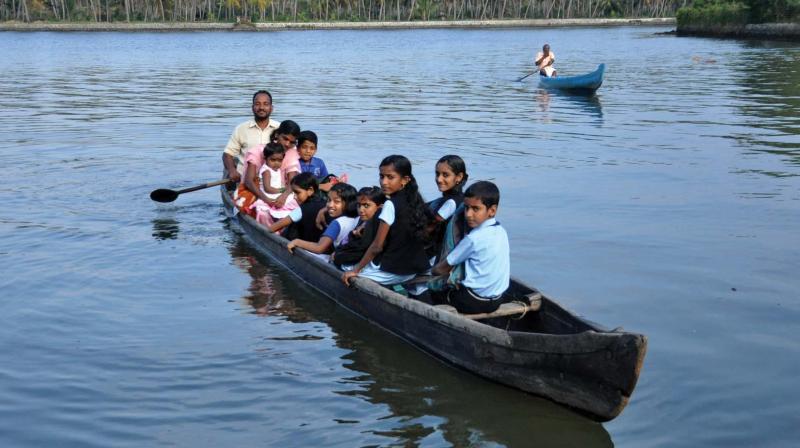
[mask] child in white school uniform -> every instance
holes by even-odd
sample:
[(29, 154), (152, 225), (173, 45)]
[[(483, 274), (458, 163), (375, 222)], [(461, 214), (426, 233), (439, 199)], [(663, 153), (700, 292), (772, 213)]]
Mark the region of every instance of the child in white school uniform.
[(327, 206), (327, 213), (333, 220), (328, 226), (317, 241), (300, 239), (294, 239), (286, 245), (288, 250), (293, 253), (294, 248), (301, 248), (306, 250), (326, 261), (330, 259), (330, 253), (346, 242), (348, 235), (355, 227), (358, 220), (357, 201), (357, 190), (347, 183), (338, 183), (332, 187), (328, 195)]

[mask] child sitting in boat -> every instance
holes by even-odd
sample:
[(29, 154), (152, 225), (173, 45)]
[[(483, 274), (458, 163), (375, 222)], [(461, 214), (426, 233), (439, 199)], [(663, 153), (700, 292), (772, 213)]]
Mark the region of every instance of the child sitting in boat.
[(357, 206), (357, 191), (350, 185), (343, 182), (332, 186), (328, 193), (327, 208), (328, 215), (333, 219), (317, 241), (310, 241), (298, 238), (288, 243), (287, 249), (291, 252), (297, 247), (304, 249), (318, 256), (326, 261), (330, 258), (329, 253), (339, 247), (356, 225), (358, 219)]
[(295, 122), (291, 120), (284, 120), (272, 134), (271, 138), (272, 142), (280, 143), (284, 147), (286, 155), (281, 166), (281, 170), (285, 178), (286, 184), (289, 184), (292, 178), (301, 172), (299, 161), (299, 154), (297, 148), (297, 142), (301, 133), (299, 125)]
[[(291, 189), (286, 187), (285, 178), (280, 168), (285, 156), (285, 150), (283, 146), (277, 143), (269, 143), (264, 147), (263, 154), (264, 163), (259, 171), (260, 183), (260, 190), (263, 195), (259, 195), (259, 199), (255, 201), (251, 207), (256, 210), (256, 218), (259, 223), (268, 226), (280, 219), (287, 216), (291, 211), (299, 206), (294, 199)], [(284, 206), (277, 207), (280, 202), (284, 202)]]
[[(253, 207), (254, 203), (260, 199), (265, 202), (269, 201), (260, 188), (261, 181), (259, 173), (264, 164), (263, 147), (255, 146), (247, 150), (243, 171), (243, 177), (234, 195), (234, 201), (240, 211), (257, 218), (257, 212)], [(291, 120), (286, 120), (271, 134), (271, 142), (280, 144), (284, 147), (285, 153), (281, 167), (281, 172), (284, 179), (284, 185), (288, 184), (292, 177), (300, 171), (297, 152), (295, 145), (297, 136), (300, 132), (299, 126)], [(273, 201), (277, 209), (286, 206), (289, 198), (288, 194)], [(294, 208), (297, 204), (288, 204), (289, 208)]]
[(426, 228), (428, 220), (426, 213), (427, 208), (419, 192), (410, 161), (406, 157), (399, 155), (385, 157), (380, 165), (379, 174), (382, 191), (388, 197), (378, 217), (380, 223), (374, 239), (360, 261), (354, 267), (343, 266), (343, 269), (351, 269), (344, 273), (342, 279), (345, 284), (349, 284), (351, 278), (357, 276), (369, 278), (383, 285), (393, 285), (405, 282), (413, 278), (416, 274), (426, 272), (431, 268), (425, 252)]
[(338, 247), (330, 259), (336, 266), (340, 268), (344, 265), (354, 265), (359, 262), (373, 240), (378, 229), (379, 221), (376, 214), (380, 210), (386, 199), (380, 187), (372, 186), (374, 187), (365, 187), (359, 190), (357, 195), (359, 220), (354, 228), (340, 247)]
[(317, 135), (313, 132), (307, 130), (300, 132), (297, 145), (299, 156), (299, 165), (302, 172), (308, 172), (313, 174), (319, 182), (321, 190), (326, 192), (330, 190), (333, 185), (340, 182), (347, 182), (347, 174), (338, 177), (329, 173), (323, 160), (315, 156), (318, 149), (318, 140)]
[(319, 195), (318, 183), (311, 173), (300, 173), (293, 177), (290, 182), (291, 189), (299, 206), (290, 212), (288, 216), (282, 218), (268, 227), (271, 232), (279, 232), (288, 227), (284, 234), (287, 239), (293, 239), (297, 238), (308, 241), (318, 241), (323, 231), (316, 226), (315, 219), (319, 212), (326, 204)]
[(434, 275), (446, 275), (457, 265), (464, 263), (464, 277), (461, 283), (447, 292), (447, 301), (461, 313), (488, 313), (496, 310), (505, 300), (503, 295), (510, 283), (510, 261), (508, 237), (506, 232), (495, 219), (499, 203), (499, 191), (495, 184), (487, 181), (480, 181), (471, 185), (464, 194), (464, 216), (469, 232), (444, 259), (439, 262), (432, 270)]
[(437, 162), (435, 169), (435, 179), (438, 189), (442, 193), (441, 197), (432, 201), (427, 204), (432, 217), (428, 229), (430, 237), (430, 243), (427, 249), (428, 256), (433, 259), (432, 264), (436, 262), (441, 251), (446, 225), (462, 202), (464, 197), (462, 189), (468, 178), (464, 160), (456, 155), (446, 155)]

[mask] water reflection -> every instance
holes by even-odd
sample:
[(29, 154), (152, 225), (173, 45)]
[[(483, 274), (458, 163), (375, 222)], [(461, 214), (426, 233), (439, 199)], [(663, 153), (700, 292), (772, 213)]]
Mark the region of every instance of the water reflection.
[[(280, 315), (295, 323), (315, 321), (324, 323), (331, 329), (336, 346), (347, 351), (341, 359), (343, 367), (354, 373), (331, 386), (337, 395), (360, 398), (371, 404), (388, 406), (392, 414), (379, 420), (391, 422), (392, 428), (368, 429), (373, 434), (393, 439), (392, 445), (417, 446), (433, 434), (445, 440), (453, 446), (467, 446), (499, 444), (506, 446), (560, 446), (609, 447), (614, 445), (603, 426), (548, 401), (485, 381), (471, 374), (445, 366), (400, 340), (343, 310), (320, 294), (312, 293), (288, 274), (259, 255), (239, 236), (229, 249), (234, 264), (251, 276), (249, 295), (244, 298), (257, 313)], [(350, 425), (358, 422), (341, 418), (339, 424)]]
[(234, 264), (251, 277), (251, 283), (248, 289), (249, 294), (242, 298), (247, 304), (253, 308), (255, 313), (259, 315), (280, 315), (288, 317), (294, 322), (307, 322), (314, 319), (297, 306), (292, 299), (285, 292), (278, 273), (272, 266), (263, 264), (253, 255), (253, 251), (247, 247), (242, 239), (238, 237), (236, 243), (230, 246), (229, 250)]
[(602, 104), (600, 98), (596, 95), (576, 95), (565, 92), (554, 91), (542, 88), (538, 88), (534, 93), (534, 97), (538, 106), (538, 110), (542, 113), (541, 117), (541, 121), (545, 123), (550, 123), (553, 119), (550, 114), (552, 105), (555, 113), (560, 113), (572, 115), (581, 115), (585, 117), (590, 117), (601, 123), (603, 118)]
[(581, 111), (585, 114), (596, 118), (602, 121), (603, 116), (602, 105), (599, 95), (560, 95), (560, 99), (564, 100), (565, 103), (571, 105)]
[(180, 222), (172, 218), (156, 218), (152, 220), (152, 236), (157, 240), (176, 240), (180, 231), (179, 223)]
[[(739, 108), (748, 126), (747, 132), (734, 134), (734, 138), (746, 149), (748, 154), (763, 153), (778, 156), (784, 164), (796, 167), (800, 166), (800, 49), (789, 44), (771, 43), (767, 47), (763, 42), (753, 41), (747, 43), (748, 51), (753, 52), (754, 56), (748, 70), (742, 70), (740, 95), (743, 103)], [(772, 170), (749, 170), (775, 177), (798, 176), (797, 172), (787, 172)]]

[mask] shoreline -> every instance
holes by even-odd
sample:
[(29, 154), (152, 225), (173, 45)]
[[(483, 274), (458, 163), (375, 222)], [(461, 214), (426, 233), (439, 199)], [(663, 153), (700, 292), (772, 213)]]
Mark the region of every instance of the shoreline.
[(309, 30), (360, 30), (389, 29), (429, 29), (452, 28), (528, 28), (561, 27), (607, 27), (630, 26), (667, 26), (676, 24), (675, 17), (663, 18), (599, 19), (533, 19), (438, 21), (364, 22), (267, 22), (245, 23), (205, 22), (33, 22), (29, 23), (12, 21), (0, 22), (0, 31), (54, 31), (77, 32), (95, 31), (102, 32), (173, 32), (196, 31), (248, 31), (253, 32), (266, 31)]
[(732, 25), (716, 25), (712, 26), (700, 25), (691, 25), (679, 26), (676, 31), (676, 34), (681, 37), (709, 37), (726, 38), (779, 40), (800, 41), (800, 24), (796, 23), (766, 23), (762, 24)]

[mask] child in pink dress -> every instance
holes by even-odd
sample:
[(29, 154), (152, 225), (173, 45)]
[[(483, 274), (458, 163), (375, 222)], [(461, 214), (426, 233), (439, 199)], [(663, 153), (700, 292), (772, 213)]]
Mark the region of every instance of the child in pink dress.
[(275, 143), (271, 143), (266, 145), (263, 151), (263, 163), (259, 169), (260, 187), (259, 199), (254, 202), (251, 207), (254, 211), (258, 222), (266, 226), (270, 226), (276, 221), (288, 215), (298, 205), (290, 189), (287, 189), (280, 167), (285, 157), (285, 151), (282, 145)]

